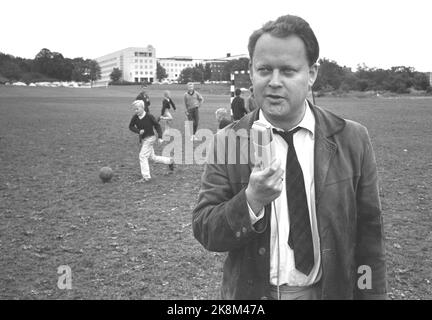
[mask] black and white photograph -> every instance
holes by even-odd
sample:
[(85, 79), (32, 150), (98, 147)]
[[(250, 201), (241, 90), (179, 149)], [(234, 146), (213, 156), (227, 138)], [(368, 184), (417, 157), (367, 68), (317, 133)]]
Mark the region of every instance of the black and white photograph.
[(425, 0), (400, 1), (342, 0), (137, 1), (25, 0), (1, 2), (0, 76), (0, 300), (116, 300), (169, 301), (157, 310), (163, 319), (236, 315), (270, 316), (269, 300), (432, 300), (432, 115), (431, 5)]

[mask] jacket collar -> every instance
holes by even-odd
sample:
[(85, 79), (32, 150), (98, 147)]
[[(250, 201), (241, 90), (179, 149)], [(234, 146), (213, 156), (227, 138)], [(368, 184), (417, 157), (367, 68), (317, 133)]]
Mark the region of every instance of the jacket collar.
[[(331, 112), (314, 105), (309, 101), (307, 101), (309, 106), (312, 111), (315, 118), (315, 131), (321, 131), (322, 135), (327, 138), (332, 136), (340, 131), (344, 128), (346, 123), (345, 120), (336, 115)], [(249, 133), (254, 121), (258, 120), (259, 112), (260, 108), (258, 108), (245, 116), (232, 126), (232, 128), (238, 136), (245, 138), (249, 138)], [(245, 130), (238, 130), (240, 129), (247, 129)]]

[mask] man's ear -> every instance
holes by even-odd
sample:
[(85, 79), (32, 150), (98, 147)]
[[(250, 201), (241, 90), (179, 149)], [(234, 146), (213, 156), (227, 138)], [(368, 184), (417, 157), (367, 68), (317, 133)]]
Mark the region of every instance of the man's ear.
[(318, 73), (319, 69), (319, 65), (316, 63), (309, 67), (309, 85), (311, 89), (313, 85), (317, 78)]

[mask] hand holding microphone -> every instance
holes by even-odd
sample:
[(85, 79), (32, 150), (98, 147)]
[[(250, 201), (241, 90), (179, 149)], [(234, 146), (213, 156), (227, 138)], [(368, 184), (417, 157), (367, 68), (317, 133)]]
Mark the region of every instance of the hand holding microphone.
[(279, 159), (274, 159), (273, 142), (272, 144), (273, 138), (271, 127), (267, 124), (262, 123), (259, 120), (254, 122), (250, 134), (253, 143), (255, 162), (255, 166), (251, 173), (249, 183), (246, 189), (246, 198), (252, 210), (256, 213), (260, 211), (265, 206), (277, 198), (278, 198), (282, 190), (283, 185), (284, 171), (281, 167), (281, 163)]
[(259, 166), (255, 166), (251, 173), (249, 182), (245, 192), (247, 200), (253, 212), (257, 213), (268, 204), (277, 198), (278, 198), (282, 190), (283, 185), (284, 171), (281, 167), (281, 163), (279, 159), (274, 159), (269, 167), (261, 170)]

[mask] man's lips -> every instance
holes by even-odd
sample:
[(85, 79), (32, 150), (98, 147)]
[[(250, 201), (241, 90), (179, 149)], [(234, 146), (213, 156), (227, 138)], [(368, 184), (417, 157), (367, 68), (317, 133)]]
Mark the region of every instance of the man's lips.
[(279, 95), (273, 94), (269, 94), (265, 96), (266, 98), (270, 100), (274, 100), (276, 101), (284, 99), (284, 97)]

